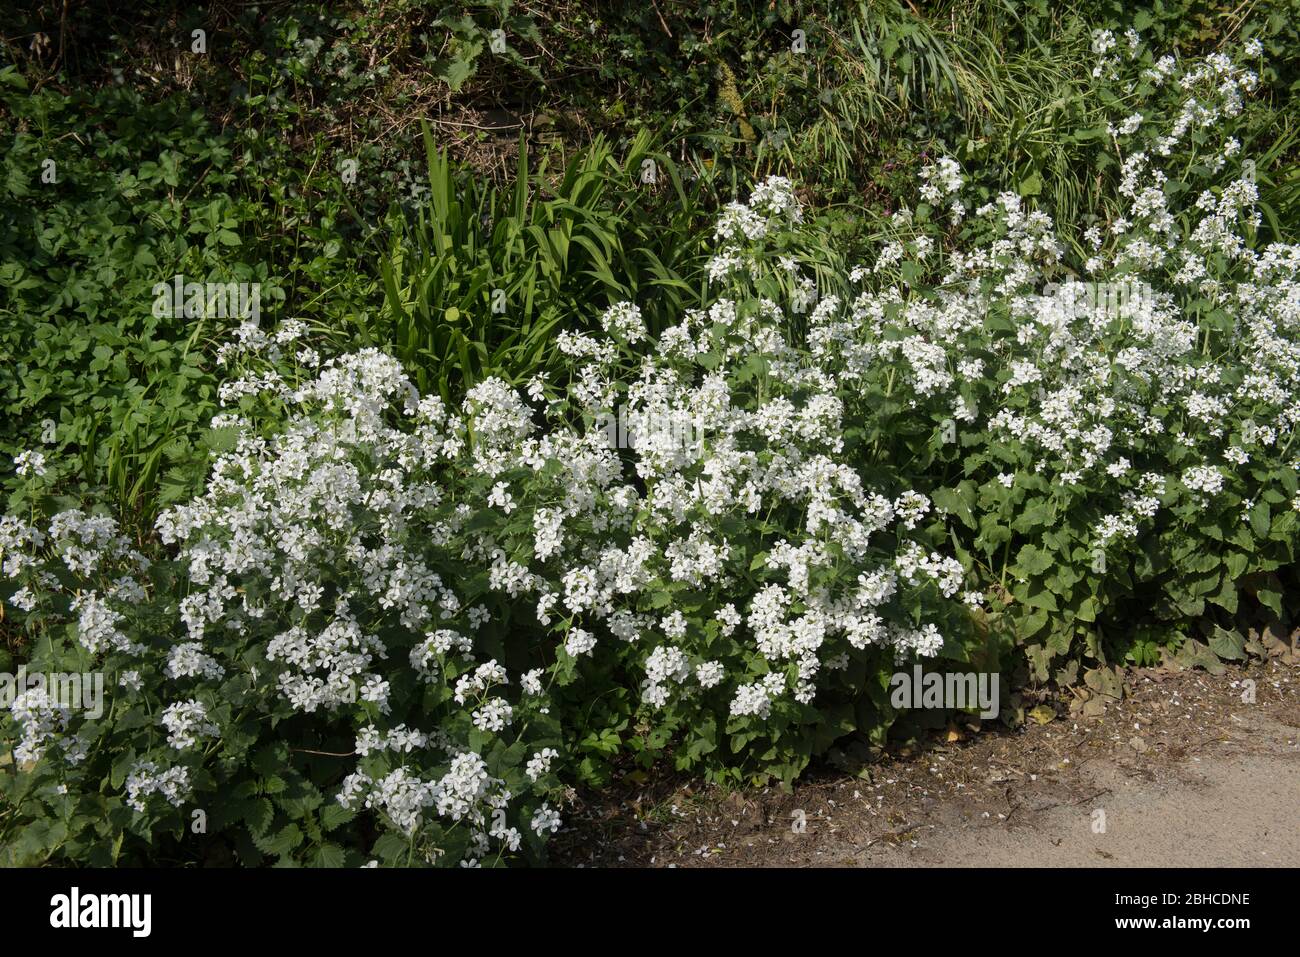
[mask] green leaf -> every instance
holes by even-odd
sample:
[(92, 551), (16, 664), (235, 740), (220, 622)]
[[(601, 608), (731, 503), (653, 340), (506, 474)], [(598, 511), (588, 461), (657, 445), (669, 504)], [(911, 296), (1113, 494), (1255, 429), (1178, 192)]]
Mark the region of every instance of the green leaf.
[(954, 515), (968, 528), (973, 529), (977, 527), (972, 508), (973, 488), (971, 482), (963, 482), (957, 489), (943, 488), (936, 489), (932, 492), (931, 497), (937, 509)]
[(339, 868), (344, 866), (345, 854), (342, 848), (335, 844), (326, 842), (314, 849), (310, 858), (312, 866), (324, 868)]
[(407, 840), (392, 832), (386, 832), (377, 839), (372, 849), (372, 854), (381, 861), (388, 864), (404, 863), (409, 851), (409, 844)]
[(1018, 554), (1016, 563), (1021, 572), (1027, 575), (1041, 575), (1054, 565), (1054, 557), (1045, 550), (1033, 545), (1025, 545)]
[(246, 801), (246, 809), (242, 816), (250, 831), (255, 837), (265, 831), (270, 825), (274, 816), (274, 809), (270, 801), (264, 798), (257, 798)]
[(259, 842), (259, 849), (266, 853), (282, 857), (286, 856), (299, 846), (303, 838), (302, 830), (295, 824), (288, 824), (270, 839)]
[(1281, 618), (1283, 613), (1282, 600), (1282, 593), (1273, 587), (1259, 587), (1256, 592), (1257, 599)]
[(1238, 633), (1216, 626), (1208, 644), (1210, 649), (1220, 658), (1231, 660), (1242, 660), (1246, 659), (1244, 638)]
[(1012, 528), (1018, 532), (1028, 532), (1037, 527), (1043, 525), (1052, 524), (1054, 519), (1054, 509), (1047, 503), (1037, 503), (1022, 511), (1012, 523)]
[(1259, 501), (1250, 509), (1249, 516), (1251, 530), (1261, 539), (1267, 538), (1270, 530), (1270, 508), (1267, 502)]
[(322, 829), (328, 832), (352, 820), (356, 815), (355, 809), (348, 809), (335, 802), (331, 802), (320, 808), (319, 817)]

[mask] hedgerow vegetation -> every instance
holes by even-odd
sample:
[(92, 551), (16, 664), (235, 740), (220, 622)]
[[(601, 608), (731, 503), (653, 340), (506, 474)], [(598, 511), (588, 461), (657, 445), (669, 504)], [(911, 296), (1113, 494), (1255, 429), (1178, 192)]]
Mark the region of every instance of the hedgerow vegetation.
[[(890, 703), (889, 677), (902, 666), (1004, 674), (1002, 721), (1022, 721), (1021, 690), (1071, 686), (1085, 715), (1123, 692), (1119, 668), (1163, 662), (1211, 668), (1256, 654), (1297, 615), (1300, 344), (1295, 4), (760, 4), (396, 3), (375, 5), (39, 3), (4, 29), (0, 361), (0, 672), (101, 674), (103, 713), (70, 706), (47, 687), (15, 686), (0, 727), (0, 853), (7, 864), (484, 865), (542, 861), (571, 787), (604, 787), (616, 773), (667, 766), (723, 784), (794, 780), (835, 744), (885, 738), (914, 719)], [(192, 299), (187, 282), (257, 292), (254, 313)]]

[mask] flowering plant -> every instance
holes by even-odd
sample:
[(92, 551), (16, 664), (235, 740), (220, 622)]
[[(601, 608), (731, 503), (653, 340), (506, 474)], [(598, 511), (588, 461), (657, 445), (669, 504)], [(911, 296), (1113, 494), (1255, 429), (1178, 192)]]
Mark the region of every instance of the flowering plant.
[[(397, 362), (373, 349), (325, 361), (303, 348), (301, 382), (269, 360), (224, 384), (221, 398), (235, 408), (212, 423), (232, 446), (215, 458), (204, 494), (161, 515), (157, 533), (177, 557), (159, 568), (125, 546), (109, 519), (61, 511), (45, 528), (7, 517), (2, 543), (29, 625), (47, 624), (46, 667), (74, 658), (107, 674), (115, 691), (108, 721), (81, 720), (33, 698), (14, 711), (23, 764), (38, 763), (18, 796), (71, 820), (92, 800), (107, 814), (91, 831), (185, 832), (185, 809), (216, 829), (238, 824), (240, 856), (342, 862), (344, 853), (327, 835), (365, 809), (382, 827), (367, 853), (385, 862), (500, 860), (559, 825), (548, 798), (567, 733), (563, 723), (597, 687), (618, 686), (658, 747), (676, 735), (683, 767), (705, 760), (716, 773), (774, 772), (792, 778), (818, 749), (867, 720), (896, 660), (962, 650), (961, 565), (931, 548), (924, 495), (869, 487), (848, 462), (843, 395), (782, 338), (782, 308), (744, 283), (664, 333), (648, 356), (632, 351), (646, 334), (635, 306), (622, 303), (605, 314), (605, 335), (561, 334), (568, 383), (532, 382), (528, 398), (497, 377), (473, 386), (459, 411), (416, 391)], [(744, 218), (751, 261), (768, 227), (789, 220), (795, 207), (788, 182), (773, 179), (722, 218)], [(616, 407), (633, 428), (624, 449), (601, 424)], [(272, 341), (247, 329), (238, 349), (246, 360)], [(550, 687), (575, 685), (553, 713)], [(65, 630), (48, 626), (62, 612), (76, 618)]]
[(1244, 593), (1274, 615), (1283, 615), (1284, 575), (1294, 575), (1298, 458), (1292, 446), (1298, 413), (1296, 278), (1300, 248), (1281, 242), (1263, 243), (1256, 168), (1235, 136), (1257, 76), (1220, 53), (1190, 64), (1151, 55), (1132, 31), (1123, 40), (1098, 32), (1096, 83), (1140, 108), (1108, 129), (1117, 180), (1088, 222), (1058, 225), (1011, 192), (979, 205), (957, 162), (946, 158), (923, 171), (916, 212), (896, 218), (895, 233), (873, 262), (853, 271), (850, 312), (814, 333), (844, 360), (836, 368), (862, 382), (862, 399), (886, 411), (884, 458), (922, 468), (936, 504), (959, 519), (960, 554), (1002, 600), (995, 602), (1027, 651), (1033, 677), (1075, 679), (1081, 660), (1156, 662), (1161, 645), (1202, 663), (1215, 657), (1187, 630), (1198, 626), (1216, 655), (1239, 659), (1246, 648), (1232, 621)]
[[(1258, 241), (1257, 190), (1230, 133), (1254, 76), (1221, 55), (1185, 65), (1099, 35), (1097, 77), (1169, 121), (1133, 114), (1112, 127), (1119, 200), (1073, 237), (1014, 193), (977, 198), (957, 161), (945, 157), (921, 172), (917, 209), (897, 215), (875, 259), (844, 274), (806, 275), (798, 252), (816, 243), (788, 180), (773, 176), (719, 215), (703, 304), (652, 339), (635, 303), (612, 305), (597, 332), (561, 332), (550, 378), (482, 378), (455, 404), (419, 393), (398, 361), (372, 348), (322, 361), (292, 321), (270, 335), (248, 325), (220, 356), (232, 365), (210, 441), (217, 453), (203, 492), (158, 519), (161, 554), (145, 554), (106, 517), (66, 507), (49, 517), (0, 519), (5, 604), (27, 636), (31, 669), (103, 673), (112, 696), (106, 716), (78, 712), (43, 687), (22, 690), (0, 728), (12, 751), (1, 780), (10, 857), (113, 863), (151, 843), (180, 860), (233, 852), (244, 862), (490, 864), (540, 856), (569, 782), (601, 780), (615, 754), (673, 761), (717, 779), (792, 778), (833, 742), (855, 731), (880, 740), (895, 716), (886, 691), (893, 671), (920, 658), (1001, 671), (1012, 643), (1022, 644), (1032, 678), (1074, 681), (1081, 665), (1152, 658), (1158, 644), (1198, 659), (1242, 656), (1248, 645), (1228, 625), (1245, 593), (1279, 616), (1295, 559), (1300, 248)], [(41, 455), (29, 452), (18, 461), (40, 503)], [(1176, 631), (1207, 620), (1208, 648)]]

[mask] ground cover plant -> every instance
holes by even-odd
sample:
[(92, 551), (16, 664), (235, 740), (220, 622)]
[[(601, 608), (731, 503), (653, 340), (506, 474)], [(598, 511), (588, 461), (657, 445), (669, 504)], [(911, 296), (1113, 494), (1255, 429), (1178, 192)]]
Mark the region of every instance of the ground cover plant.
[[(1014, 48), (1005, 60), (946, 18), (872, 6), (808, 20), (833, 35), (834, 91), (787, 132), (800, 107), (755, 111), (724, 46), (700, 52), (732, 119), (700, 136), (674, 126), (552, 151), (515, 137), (509, 181), (451, 158), (430, 124), (410, 137), (424, 173), (404, 172), (406, 196), (354, 190), (341, 172), (274, 150), (287, 179), (249, 183), (248, 129), (297, 129), (324, 113), (270, 110), (250, 92), (243, 131), (215, 127), (178, 92), (149, 107), (130, 87), (69, 96), (3, 72), (16, 149), (6, 155), (4, 388), (10, 472), (0, 534), (3, 665), (37, 675), (99, 676), (103, 708), (75, 705), (50, 681), (13, 689), (0, 729), (0, 843), (5, 862), (480, 866), (542, 862), (570, 790), (664, 764), (722, 785), (792, 781), (837, 743), (883, 740), (910, 716), (890, 696), (890, 676), (911, 668), (1002, 674), (1002, 720), (1015, 722), (1020, 685), (1080, 686), (1085, 715), (1120, 693), (1119, 666), (1169, 660), (1206, 667), (1264, 652), (1248, 626), (1295, 615), (1300, 325), (1291, 114), (1271, 96), (1289, 78), (1288, 24), (1271, 19), (1199, 53), (1155, 12), (1134, 27), (1057, 24), (1043, 10), (991, 21)], [(454, 92), (477, 76), (539, 69), (524, 55), (493, 62), (490, 22), (443, 17), (436, 75)], [(157, 307), (158, 285), (181, 273), (200, 282), (259, 284), (261, 315)], [(791, 45), (765, 60), (767, 94), (797, 100), (816, 86)], [(868, 158), (895, 168), (864, 190), (858, 138), (894, 124), (905, 149)], [(285, 74), (326, 93), (326, 113), (369, 86), (311, 81), (315, 52)], [(64, 134), (87, 103), (106, 113), (91, 150), (73, 150)], [(300, 32), (258, 23), (300, 55)], [(544, 34), (502, 18), (531, 43)]]

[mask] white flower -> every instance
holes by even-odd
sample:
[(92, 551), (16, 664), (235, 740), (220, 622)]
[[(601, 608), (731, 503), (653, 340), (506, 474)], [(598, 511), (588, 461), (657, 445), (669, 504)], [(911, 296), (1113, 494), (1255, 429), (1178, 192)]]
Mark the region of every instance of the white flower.
[(635, 304), (628, 302), (619, 302), (608, 308), (602, 316), (601, 323), (604, 330), (610, 335), (630, 343), (635, 343), (646, 337), (646, 331), (640, 310)]
[(513, 709), (503, 698), (491, 698), (483, 706), (473, 712), (472, 719), (475, 727), (484, 731), (499, 732), (505, 729), (513, 720)]
[(1197, 466), (1186, 469), (1182, 476), (1183, 483), (1189, 490), (1203, 492), (1213, 496), (1222, 490), (1224, 483), (1224, 476), (1218, 469), (1212, 466)]
[(157, 765), (151, 761), (136, 762), (128, 774), (125, 783), (128, 806), (143, 814), (146, 809), (146, 799), (153, 794), (159, 794), (174, 807), (179, 807), (190, 795), (191, 786), (188, 768), (179, 766), (160, 771)]
[(708, 661), (700, 664), (695, 669), (696, 677), (702, 687), (706, 689), (714, 687), (723, 681), (725, 674), (725, 669), (719, 661)]
[(585, 654), (590, 655), (596, 644), (596, 637), (592, 633), (576, 627), (570, 630), (566, 639), (564, 647), (567, 653), (575, 658)]
[(540, 777), (549, 771), (552, 761), (560, 755), (557, 750), (545, 746), (541, 751), (535, 753), (527, 763), (525, 771), (530, 781), (536, 782)]
[(46, 458), (40, 451), (28, 450), (20, 453), (15, 457), (14, 462), (18, 475), (23, 476), (33, 475), (39, 477), (46, 475)]
[(176, 750), (185, 750), (194, 746), (203, 738), (220, 733), (215, 724), (207, 720), (208, 714), (206, 706), (194, 698), (187, 701), (174, 703), (166, 708), (159, 719), (168, 732), (168, 744)]
[(501, 508), (504, 513), (508, 515), (515, 509), (515, 502), (509, 491), (509, 487), (505, 482), (494, 484), (487, 501), (488, 505)]
[(524, 673), (521, 678), (521, 686), (525, 694), (536, 696), (541, 695), (544, 689), (541, 683), (541, 678), (544, 673), (542, 668), (537, 668)]
[(215, 680), (221, 678), (225, 673), (225, 669), (213, 658), (202, 651), (202, 646), (197, 642), (186, 642), (173, 647), (170, 652), (165, 670), (167, 676), (174, 679), (199, 676)]
[(661, 627), (665, 635), (671, 639), (680, 639), (684, 637), (686, 633), (687, 623), (685, 616), (679, 611), (674, 611), (664, 618), (661, 622)]
[(562, 823), (561, 816), (544, 802), (535, 813), (529, 826), (541, 837), (547, 832), (553, 833), (559, 829)]

